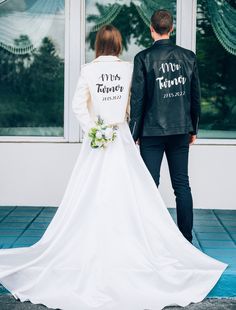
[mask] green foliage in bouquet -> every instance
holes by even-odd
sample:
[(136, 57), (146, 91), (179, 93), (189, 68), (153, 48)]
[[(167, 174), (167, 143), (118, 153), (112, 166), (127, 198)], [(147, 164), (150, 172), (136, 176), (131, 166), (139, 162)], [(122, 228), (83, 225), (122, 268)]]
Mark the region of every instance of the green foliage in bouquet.
[(98, 118), (96, 122), (95, 121), (96, 126), (91, 128), (88, 133), (88, 135), (91, 140), (90, 144), (92, 148), (104, 148), (111, 142), (115, 140), (116, 136), (116, 130), (119, 128), (115, 125), (106, 125), (103, 120), (99, 115)]

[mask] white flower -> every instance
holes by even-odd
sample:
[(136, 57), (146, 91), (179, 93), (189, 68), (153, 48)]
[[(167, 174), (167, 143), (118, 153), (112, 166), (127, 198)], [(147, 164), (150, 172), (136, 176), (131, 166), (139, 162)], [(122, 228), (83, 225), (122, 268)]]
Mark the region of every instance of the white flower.
[(105, 131), (105, 135), (106, 139), (111, 139), (113, 134), (113, 129), (109, 127), (107, 127)]
[(96, 137), (97, 139), (101, 139), (102, 137), (102, 132), (101, 131), (97, 131), (96, 133)]

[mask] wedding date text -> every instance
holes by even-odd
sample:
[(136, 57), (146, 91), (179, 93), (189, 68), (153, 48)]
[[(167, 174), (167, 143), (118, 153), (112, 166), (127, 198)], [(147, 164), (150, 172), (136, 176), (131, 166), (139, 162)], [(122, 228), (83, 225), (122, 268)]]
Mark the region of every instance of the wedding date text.
[(180, 96), (184, 96), (185, 95), (185, 91), (180, 91), (182, 92), (168, 93), (164, 94), (163, 96), (164, 100), (166, 98), (172, 98)]
[(121, 95), (116, 95), (112, 96), (107, 96), (102, 98), (102, 102), (116, 100), (120, 100), (121, 99)]

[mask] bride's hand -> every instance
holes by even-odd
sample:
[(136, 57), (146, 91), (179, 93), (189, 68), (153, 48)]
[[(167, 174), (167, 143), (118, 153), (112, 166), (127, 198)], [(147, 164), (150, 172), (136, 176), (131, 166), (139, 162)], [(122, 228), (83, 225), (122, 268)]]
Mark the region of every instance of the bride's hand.
[(135, 144), (140, 145), (140, 140), (138, 139), (135, 143)]

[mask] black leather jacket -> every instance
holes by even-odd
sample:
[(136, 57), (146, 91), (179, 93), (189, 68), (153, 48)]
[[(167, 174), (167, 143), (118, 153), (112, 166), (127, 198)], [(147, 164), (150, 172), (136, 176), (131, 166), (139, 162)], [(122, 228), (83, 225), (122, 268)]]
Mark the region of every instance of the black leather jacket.
[(200, 112), (200, 86), (196, 59), (196, 55), (191, 51), (183, 48), (172, 43), (171, 39), (163, 39), (155, 41), (153, 45), (137, 54), (134, 59), (134, 65), (131, 92), (131, 99), (130, 103), (131, 109), (129, 126), (133, 137), (135, 141), (142, 136), (158, 136), (189, 133), (197, 135)]

